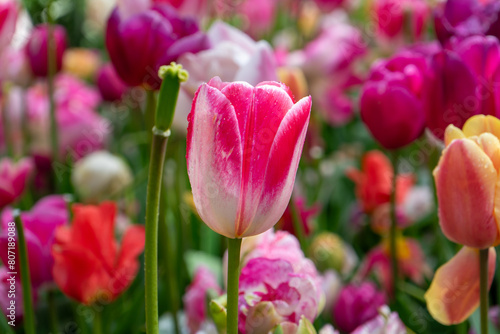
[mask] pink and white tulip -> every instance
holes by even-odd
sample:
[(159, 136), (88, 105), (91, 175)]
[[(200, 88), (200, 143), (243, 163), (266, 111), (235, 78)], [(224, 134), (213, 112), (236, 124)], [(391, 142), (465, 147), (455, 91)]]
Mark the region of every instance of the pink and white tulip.
[(311, 97), (306, 97), (295, 103), (287, 87), (277, 82), (263, 82), (254, 87), (244, 82), (224, 83), (219, 78), (215, 78), (198, 89), (188, 119), (189, 123), (187, 137), (187, 164), (195, 205), (202, 220), (213, 230), (229, 238), (240, 238), (260, 234), (271, 228), (281, 217), (290, 199), (309, 121), (311, 106)]

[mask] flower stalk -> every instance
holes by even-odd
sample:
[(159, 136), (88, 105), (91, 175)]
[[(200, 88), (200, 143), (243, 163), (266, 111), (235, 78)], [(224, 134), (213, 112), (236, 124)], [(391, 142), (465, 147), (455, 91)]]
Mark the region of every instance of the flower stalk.
[[(150, 161), (146, 205), (146, 235), (145, 258), (145, 286), (146, 294), (145, 298), (146, 312), (146, 330), (148, 334), (159, 334), (158, 311), (158, 236), (159, 212), (160, 198), (166, 148), (174, 113), (180, 86), (180, 82), (185, 81), (188, 75), (186, 71), (182, 69), (182, 66), (173, 63), (168, 66), (163, 66), (160, 68), (159, 75), (163, 80), (160, 92), (159, 102), (156, 109), (156, 115), (153, 130), (153, 137), (151, 147)], [(172, 84), (172, 81), (177, 82), (177, 84)]]
[(26, 334), (35, 334), (35, 319), (33, 309), (33, 305), (31, 280), (25, 236), (19, 210), (15, 210), (14, 215), (15, 225), (18, 238), (17, 243), (19, 255), (19, 264), (21, 279), (23, 295), (24, 319), (24, 329)]
[(227, 334), (238, 334), (238, 304), (240, 264), (240, 252), (242, 239), (236, 238), (235, 239), (227, 238), (228, 242), (228, 267), (227, 290)]
[(480, 316), (481, 330), (481, 334), (488, 334), (488, 291), (489, 287), (488, 280), (488, 264), (489, 248), (479, 250), (480, 260)]
[(393, 172), (392, 187), (390, 202), (390, 207), (391, 223), (389, 233), (389, 240), (390, 254), (393, 289), (392, 293), (394, 298), (395, 298), (398, 285), (398, 266), (397, 245), (396, 241), (397, 237), (397, 225), (396, 202), (397, 174), (397, 164), (398, 156), (397, 152), (393, 152), (392, 157)]

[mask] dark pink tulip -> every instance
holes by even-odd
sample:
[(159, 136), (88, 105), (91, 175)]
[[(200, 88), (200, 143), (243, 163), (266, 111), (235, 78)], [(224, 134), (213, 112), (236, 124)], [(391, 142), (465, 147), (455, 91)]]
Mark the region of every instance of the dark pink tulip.
[(31, 160), (27, 158), (21, 160), (16, 163), (8, 158), (3, 158), (0, 162), (0, 209), (14, 202), (23, 194), (29, 177), (33, 169), (33, 164)]
[[(26, 45), (25, 49), (32, 71), (35, 76), (44, 77), (48, 75), (48, 40), (49, 26), (46, 24), (41, 24), (35, 27)], [(63, 26), (56, 25), (52, 25), (53, 33), (53, 40), (55, 48), (56, 62), (56, 71), (60, 71), (62, 67), (63, 54), (66, 48), (66, 32)]]
[(346, 285), (340, 292), (333, 309), (333, 317), (338, 328), (345, 332), (351, 332), (364, 323), (378, 316), (378, 308), (382, 306), (386, 303), (386, 299), (383, 293), (378, 291), (375, 285), (370, 282), (364, 282), (360, 286), (350, 285)]
[[(52, 281), (52, 271), (53, 259), (51, 253), (51, 249), (56, 228), (65, 224), (68, 222), (68, 212), (67, 205), (63, 197), (59, 195), (52, 195), (44, 198), (37, 202), (35, 206), (29, 211), (21, 213), (21, 215), (27, 246), (32, 287), (37, 288), (44, 284)], [(3, 211), (1, 216), (2, 230), (0, 236), (0, 248), (1, 252), (0, 257), (5, 264), (8, 260), (7, 256), (8, 240), (8, 223), (13, 221), (12, 210), (8, 208)]]
[(136, 86), (143, 85), (149, 89), (158, 89), (160, 82), (157, 73), (160, 66), (177, 60), (180, 55), (187, 52), (195, 53), (208, 48), (208, 41), (204, 33), (200, 32), (196, 22), (191, 19), (180, 17), (174, 8), (165, 4), (156, 4), (149, 9), (127, 17), (121, 12), (119, 8), (115, 8), (108, 20), (106, 34), (106, 45), (112, 63), (121, 79), (130, 86)]
[(238, 238), (256, 235), (268, 230), (279, 220), (288, 204), (290, 198), (310, 116), (311, 98), (306, 97), (295, 103), (287, 87), (276, 82), (263, 82), (254, 87), (244, 82), (224, 83), (217, 77), (198, 88), (188, 119), (189, 123), (187, 137), (187, 166), (195, 204), (200, 216), (209, 227), (218, 233), (230, 238)]
[(478, 97), (477, 84), (477, 79), (471, 68), (454, 52), (448, 50), (444, 50), (431, 57), (430, 62), (430, 66), (425, 78), (424, 105), (427, 115), (427, 126), (437, 138), (443, 139), (446, 127), (451, 124), (461, 128), (467, 119), (481, 112), (481, 102)]
[(426, 68), (426, 58), (416, 53), (404, 52), (378, 64), (373, 68), (369, 79), (364, 85), (360, 101), (361, 118), (377, 141), (387, 149), (396, 149), (408, 145), (421, 135), (425, 127), (425, 114), (421, 98), (424, 84), (424, 75)]
[(103, 100), (112, 102), (114, 101), (121, 100), (123, 94), (127, 91), (128, 87), (117, 74), (112, 64), (108, 63), (102, 67), (99, 71), (97, 75), (97, 86)]
[(314, 1), (321, 10), (324, 11), (329, 12), (337, 8), (342, 6), (347, 1), (343, 0), (314, 0)]

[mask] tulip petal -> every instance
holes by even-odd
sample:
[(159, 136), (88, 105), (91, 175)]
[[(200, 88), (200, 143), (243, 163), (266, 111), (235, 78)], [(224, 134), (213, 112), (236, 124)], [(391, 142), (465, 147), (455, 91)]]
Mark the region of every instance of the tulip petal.
[[(462, 322), (468, 318), (475, 310), (478, 307), (480, 299), (479, 264), (479, 250), (467, 247), (463, 247), (455, 256), (437, 270), (429, 289), (424, 296), (426, 301), (428, 310), (434, 319), (445, 325), (457, 324)], [(495, 271), (496, 259), (496, 254), (495, 250), (492, 246), (489, 250), (488, 267), (488, 287), (491, 285)]]
[(311, 97), (305, 97), (296, 103), (286, 115), (280, 125), (271, 147), (264, 174), (262, 175), (264, 179), (264, 186), (261, 193), (260, 199), (260, 203), (251, 225), (247, 230), (243, 230), (242, 236), (254, 235), (264, 232), (273, 226), (281, 217), (289, 202), (304, 142), (310, 115), (311, 105)]
[(498, 236), (498, 227), (493, 216), (495, 189), (497, 181), (497, 173), (490, 158), (486, 155), (476, 143), (468, 139), (460, 139), (452, 142), (445, 150), (434, 172), (439, 206), (439, 216), (441, 228), (448, 239), (463, 245), (480, 249), (492, 246)]
[(194, 99), (192, 109), (188, 119), (189, 123), (187, 138), (187, 166), (195, 203), (200, 216), (209, 227), (218, 233), (231, 238), (235, 237), (235, 223), (239, 202), (241, 182), (242, 146), (237, 116), (234, 108), (225, 95), (217, 89), (206, 84), (200, 87)]
[(446, 128), (444, 138), (445, 146), (448, 146), (453, 140), (466, 138), (466, 137), (462, 131), (458, 128), (451, 124)]
[(135, 225), (128, 228), (123, 237), (117, 264), (113, 273), (113, 281), (109, 288), (113, 295), (117, 295), (131, 284), (132, 281), (136, 276), (140, 266), (138, 259), (138, 256), (143, 252), (145, 244), (145, 231), (144, 226), (139, 226)]
[(500, 140), (495, 136), (489, 132), (485, 132), (479, 136), (475, 136), (468, 138), (475, 142), (488, 156), (491, 160), (496, 170), (499, 171), (500, 169)]
[(463, 130), (464, 134), (468, 137), (474, 136), (478, 136), (483, 133), (487, 132), (492, 134), (500, 139), (500, 121), (498, 118), (488, 115), (477, 115), (468, 119), (463, 126)]
[(74, 204), (73, 209), (74, 214), (73, 227), (71, 238), (71, 242), (79, 244), (85, 244), (89, 246), (88, 250), (94, 254), (98, 258), (102, 258), (107, 267), (107, 270), (111, 272), (114, 265), (113, 262), (116, 256), (116, 250), (117, 246), (114, 237), (114, 226), (116, 211), (116, 205), (112, 202), (105, 202), (98, 206), (89, 206)]

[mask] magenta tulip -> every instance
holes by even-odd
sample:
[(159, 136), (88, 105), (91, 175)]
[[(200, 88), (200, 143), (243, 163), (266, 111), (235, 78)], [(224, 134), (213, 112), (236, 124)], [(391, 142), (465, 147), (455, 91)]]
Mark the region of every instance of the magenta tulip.
[[(32, 71), (35, 76), (44, 77), (48, 75), (48, 46), (49, 26), (46, 24), (42, 24), (35, 27), (26, 45), (26, 49), (25, 49)], [(56, 71), (60, 71), (62, 67), (63, 55), (66, 48), (66, 32), (64, 27), (57, 25), (52, 26), (53, 32), (53, 42), (55, 47)]]
[(103, 100), (111, 102), (121, 100), (126, 91), (127, 91), (128, 87), (117, 74), (112, 64), (108, 63), (101, 68), (98, 73), (97, 78), (97, 86)]
[(2, 1), (0, 4), (0, 47), (3, 51), (10, 43), (15, 31), (18, 16), (20, 7), (17, 1), (13, 0), (6, 1)]
[(244, 82), (224, 83), (217, 77), (200, 87), (196, 94), (188, 120), (187, 149), (187, 166), (195, 204), (201, 218), (211, 229), (229, 238), (241, 238), (259, 234), (269, 229), (279, 220), (288, 204), (291, 194), (306, 134), (311, 108), (311, 97), (306, 97), (295, 103), (287, 87), (277, 82), (263, 82), (254, 87)]
[(389, 59), (378, 64), (373, 68), (369, 80), (364, 84), (360, 102), (361, 118), (377, 141), (383, 146), (389, 149), (396, 149), (408, 145), (421, 135), (425, 127), (425, 114), (422, 102), (422, 94), (424, 83), (423, 79), (426, 68), (426, 57), (411, 51), (405, 51)]
[(118, 8), (114, 9), (108, 21), (106, 33), (106, 45), (111, 61), (117, 72), (124, 82), (131, 86), (143, 85), (150, 89), (159, 89), (161, 81), (157, 75), (159, 67), (176, 60), (182, 54), (188, 52), (194, 53), (208, 48), (208, 41), (204, 33), (200, 32), (194, 20), (180, 17), (174, 8), (165, 4), (157, 4), (146, 10), (132, 15), (127, 15)]

